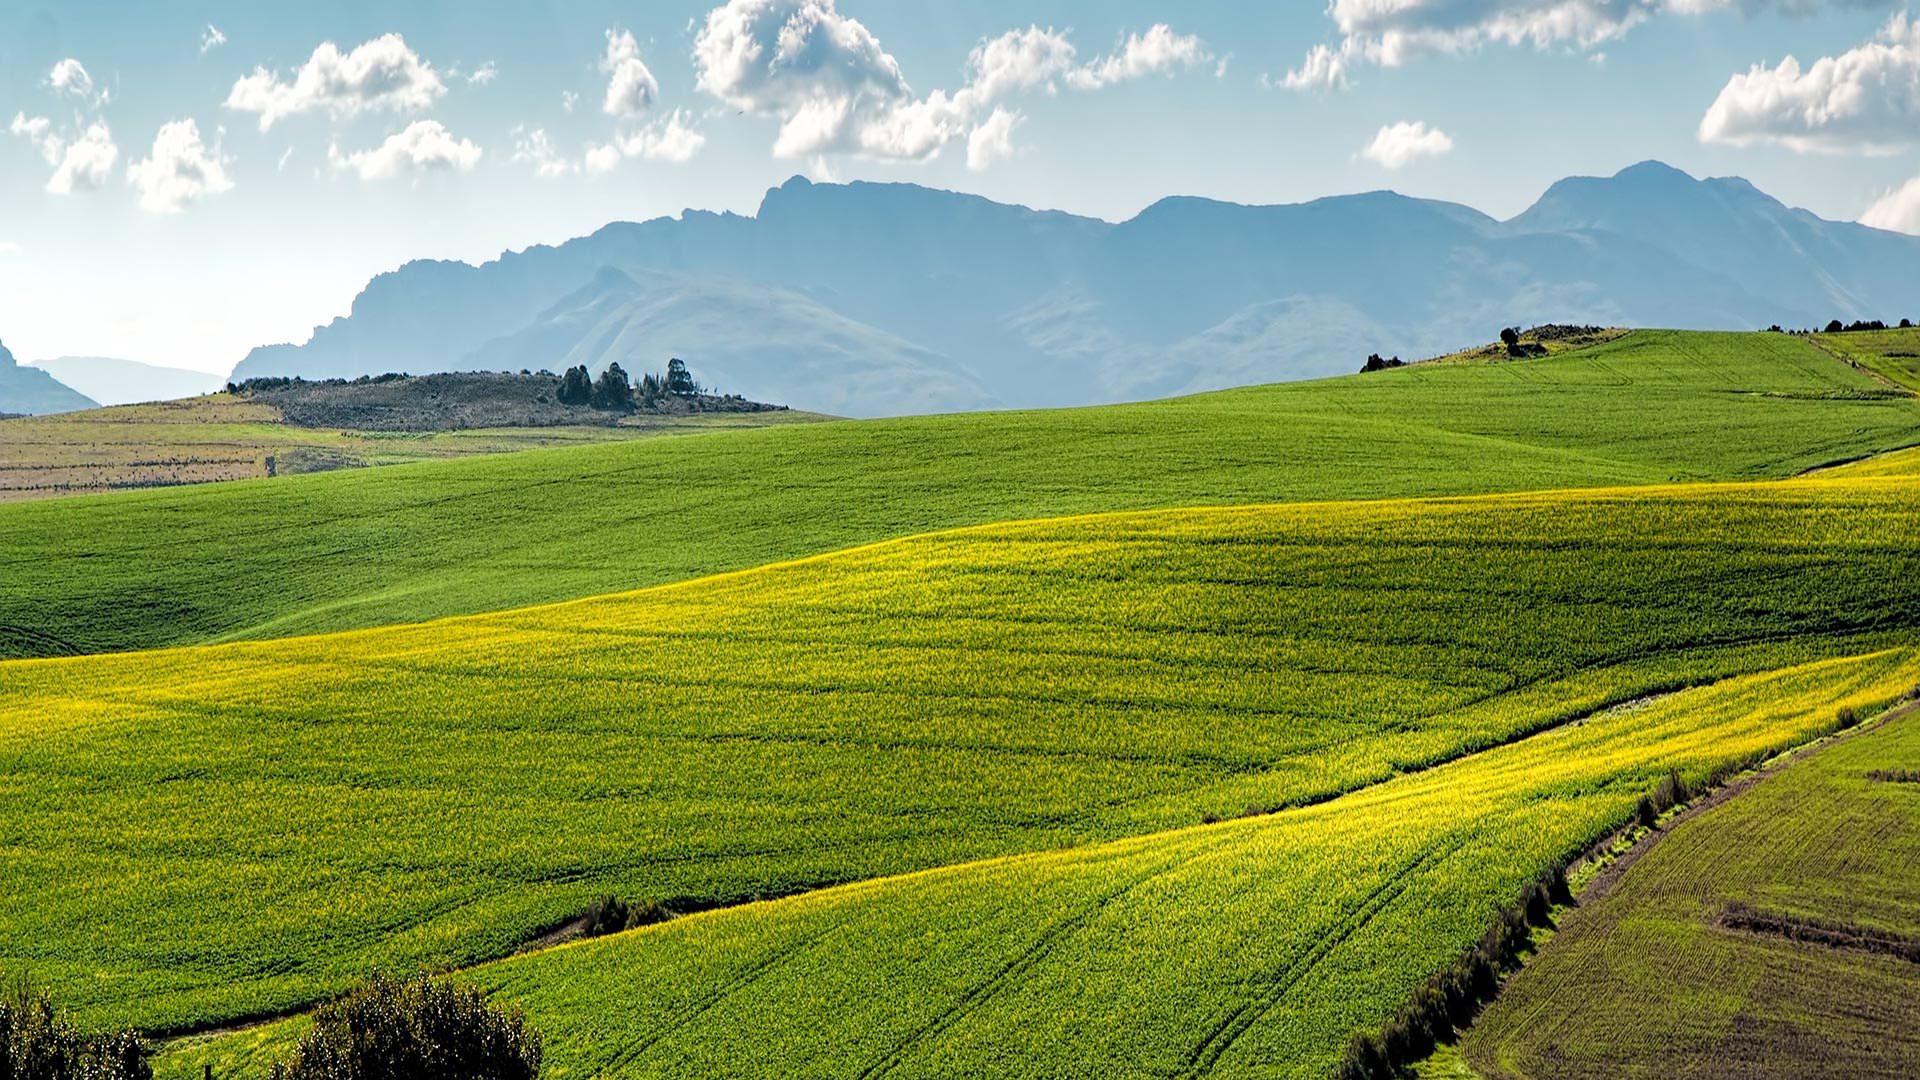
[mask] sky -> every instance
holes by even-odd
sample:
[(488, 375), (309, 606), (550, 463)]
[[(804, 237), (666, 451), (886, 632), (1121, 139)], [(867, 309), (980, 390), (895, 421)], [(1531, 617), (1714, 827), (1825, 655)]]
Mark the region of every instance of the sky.
[(225, 374), (256, 344), (305, 341), (315, 326), (344, 315), (369, 278), (420, 257), (474, 261), (692, 207), (750, 213), (784, 179), (908, 181), (1118, 221), (1173, 193), (1268, 204), (1385, 188), (1514, 216), (1563, 175), (1605, 175), (1652, 157), (1702, 176), (1737, 175), (1820, 215), (1920, 233), (1920, 27), (1898, 0), (1025, 0), (707, 0), (703, 3), (226, 3), (5, 0), (0, 6), (0, 337), (20, 359), (97, 354)]

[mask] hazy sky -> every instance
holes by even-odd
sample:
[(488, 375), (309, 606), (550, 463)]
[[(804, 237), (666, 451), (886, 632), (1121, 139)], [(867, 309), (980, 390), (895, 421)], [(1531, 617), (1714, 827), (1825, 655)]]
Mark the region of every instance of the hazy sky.
[(1784, 200), (1824, 215), (1919, 231), (1920, 31), (1898, 3), (1850, 0), (1275, 0), (1265, 2), (737, 0), (727, 3), (465, 3), (160, 3), (6, 0), (0, 15), (0, 336), (21, 359), (90, 353), (225, 372), (255, 344), (305, 340), (314, 325), (343, 314), (368, 277), (420, 256), (473, 260), (691, 206), (751, 213), (765, 189), (798, 172), (820, 178), (906, 180), (1121, 220), (1167, 193), (1276, 203), (1385, 187), (1514, 215), (1561, 175), (1606, 173), (1654, 157), (1701, 175), (1742, 174)]

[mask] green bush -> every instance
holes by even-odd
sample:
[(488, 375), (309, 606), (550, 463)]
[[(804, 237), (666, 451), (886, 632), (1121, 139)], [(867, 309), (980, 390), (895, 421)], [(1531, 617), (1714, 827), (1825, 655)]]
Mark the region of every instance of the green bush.
[(272, 1070), (274, 1080), (530, 1080), (539, 1075), (543, 1041), (518, 1010), (503, 1011), (489, 1004), (477, 989), (421, 974), (404, 980), (379, 974), (341, 998), (315, 1010), (313, 1029), (299, 1041), (291, 1055)]
[(71, 1021), (56, 1011), (47, 995), (21, 983), (0, 997), (0, 1080), (151, 1080), (152, 1071), (138, 1037), (131, 1031), (91, 1034), (81, 1032)]

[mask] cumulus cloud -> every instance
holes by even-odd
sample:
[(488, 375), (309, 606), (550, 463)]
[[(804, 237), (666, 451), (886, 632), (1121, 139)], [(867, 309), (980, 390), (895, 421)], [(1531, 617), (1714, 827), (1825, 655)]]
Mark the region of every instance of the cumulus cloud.
[(1419, 159), (1444, 155), (1453, 149), (1453, 140), (1441, 130), (1429, 127), (1425, 122), (1414, 121), (1397, 123), (1381, 127), (1371, 143), (1361, 151), (1361, 156), (1388, 169), (1397, 170)]
[(118, 150), (104, 121), (93, 121), (79, 137), (67, 142), (58, 157), (55, 171), (45, 187), (48, 192), (58, 194), (97, 190), (109, 176), (118, 157)]
[(983, 171), (999, 160), (1009, 157), (1014, 153), (1013, 132), (1025, 118), (1019, 114), (998, 107), (969, 133), (967, 147), (967, 165), (970, 170)]
[(200, 53), (204, 55), (213, 49), (225, 44), (227, 40), (226, 35), (209, 22), (202, 35), (200, 45)]
[(1920, 142), (1920, 24), (1903, 13), (1893, 16), (1875, 39), (1835, 57), (1822, 57), (1805, 68), (1791, 55), (1772, 68), (1760, 64), (1731, 78), (1701, 119), (1697, 133), (1702, 142), (1740, 146), (1772, 142), (1803, 152), (1885, 152)]
[(665, 117), (638, 129), (618, 136), (608, 144), (588, 144), (582, 164), (588, 173), (598, 174), (610, 171), (624, 159), (633, 158), (679, 164), (691, 160), (704, 146), (707, 137), (692, 125), (693, 115), (685, 110), (676, 110)]
[(343, 155), (335, 148), (330, 148), (329, 158), (335, 169), (350, 169), (366, 180), (383, 179), (410, 173), (471, 170), (482, 156), (482, 149), (473, 142), (455, 137), (437, 120), (415, 121), (402, 131), (389, 137), (378, 147)]
[(1877, 199), (1860, 219), (1861, 223), (1873, 227), (1911, 234), (1920, 235), (1920, 177), (1917, 177)]
[(982, 41), (968, 56), (967, 81), (953, 94), (939, 89), (920, 97), (911, 89), (896, 60), (864, 24), (837, 11), (832, 0), (733, 0), (712, 10), (694, 39), (698, 88), (738, 110), (779, 120), (773, 153), (780, 157), (815, 157), (838, 151), (891, 160), (925, 160), (964, 135), (971, 145), (975, 131), (992, 124), (981, 138), (981, 160), (990, 160), (1016, 121), (1012, 113), (998, 121), (990, 114), (997, 101), (1016, 94), (1072, 88), (1095, 89), (1123, 80), (1164, 72), (1212, 59), (1197, 37), (1176, 34), (1163, 23), (1123, 39), (1113, 54), (1079, 66), (1075, 48), (1064, 32), (1034, 26)]
[(610, 76), (602, 108), (609, 115), (624, 118), (639, 116), (657, 100), (659, 95), (658, 82), (641, 59), (636, 39), (630, 31), (607, 30), (606, 35), (607, 48), (600, 68)]
[(227, 161), (216, 147), (210, 151), (205, 145), (195, 120), (189, 118), (166, 123), (159, 129), (150, 156), (129, 166), (128, 178), (138, 191), (142, 208), (154, 213), (178, 213), (206, 196), (231, 190), (233, 184), (226, 171)]
[(9, 127), (10, 134), (25, 138), (40, 152), (49, 165), (58, 164), (64, 147), (64, 140), (51, 132), (51, 121), (45, 117), (28, 117), (22, 112), (17, 112)]
[(1176, 34), (1168, 24), (1155, 24), (1143, 34), (1131, 34), (1114, 54), (1099, 59), (1068, 75), (1069, 82), (1079, 88), (1094, 89), (1122, 81), (1172, 72), (1177, 69), (1211, 61), (1213, 57), (1197, 36)]
[(1337, 45), (1318, 45), (1295, 67), (1276, 83), (1294, 90), (1344, 89), (1358, 64), (1396, 67), (1419, 55), (1468, 52), (1491, 44), (1588, 50), (1621, 37), (1639, 25), (1662, 15), (1697, 15), (1726, 11), (1754, 14), (1766, 10), (1802, 15), (1826, 8), (1858, 8), (1882, 4), (1888, 0), (1332, 0), (1326, 10), (1341, 38)]
[(486, 61), (466, 77), (466, 81), (471, 85), (485, 86), (489, 84), (497, 78), (498, 72), (496, 63), (492, 61)]
[(94, 84), (92, 78), (79, 60), (72, 58), (64, 58), (56, 64), (49, 75), (48, 83), (55, 91), (84, 99), (92, 95)]
[(225, 104), (229, 109), (259, 114), (261, 131), (269, 131), (274, 123), (290, 116), (322, 108), (340, 117), (373, 110), (405, 112), (427, 108), (447, 90), (432, 65), (415, 53), (398, 33), (388, 33), (344, 53), (332, 42), (323, 42), (289, 81), (261, 66), (234, 83)]

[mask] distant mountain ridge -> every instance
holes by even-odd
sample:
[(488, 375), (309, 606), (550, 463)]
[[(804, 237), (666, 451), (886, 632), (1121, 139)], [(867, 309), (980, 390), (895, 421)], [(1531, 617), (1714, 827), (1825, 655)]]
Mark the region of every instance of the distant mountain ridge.
[(202, 372), (153, 365), (115, 358), (64, 356), (50, 359), (27, 362), (24, 366), (45, 371), (60, 381), (103, 405), (119, 405), (193, 397), (217, 391), (225, 381), (222, 377)]
[(256, 348), (235, 370), (235, 378), (568, 367), (654, 369), (675, 354), (718, 389), (819, 411), (863, 415), (1106, 402), (1349, 372), (1371, 351), (1416, 357), (1487, 339), (1499, 326), (1543, 321), (1726, 330), (1920, 313), (1920, 239), (1792, 210), (1740, 179), (1698, 179), (1654, 161), (1606, 177), (1561, 180), (1527, 211), (1504, 223), (1463, 205), (1377, 192), (1265, 207), (1172, 196), (1117, 224), (905, 184), (815, 184), (798, 177), (768, 192), (755, 216), (688, 210), (679, 217), (612, 225), (557, 246), (538, 246), (482, 264), (418, 261), (372, 279), (347, 316), (317, 329), (308, 344)]
[(10, 351), (0, 343), (0, 414), (46, 414), (94, 408), (97, 403), (62, 383), (45, 371), (19, 365)]

